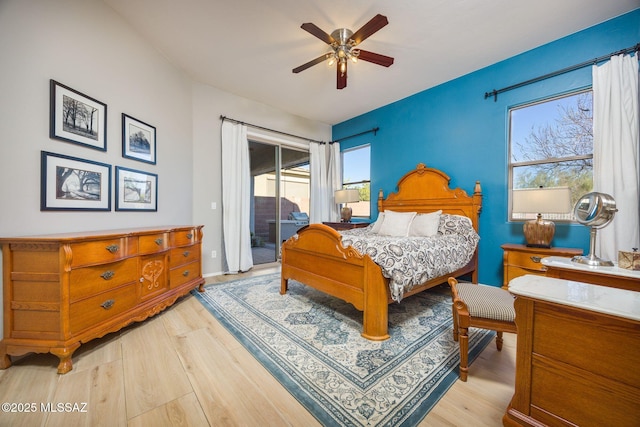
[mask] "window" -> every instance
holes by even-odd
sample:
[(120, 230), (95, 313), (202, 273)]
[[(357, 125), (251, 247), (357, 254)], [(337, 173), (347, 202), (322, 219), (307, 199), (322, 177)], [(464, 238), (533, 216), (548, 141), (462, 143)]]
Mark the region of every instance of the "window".
[[(593, 123), (592, 91), (588, 90), (513, 108), (509, 112), (509, 189), (515, 189), (568, 186), (571, 191), (571, 206), (574, 206), (579, 197), (591, 191), (593, 186)], [(533, 219), (538, 213), (513, 213), (511, 208), (513, 198), (510, 190), (509, 199), (509, 220)], [(566, 214), (545, 215), (546, 219), (571, 221), (573, 212)]]
[(342, 151), (342, 166), (343, 188), (348, 189), (358, 189), (360, 194), (360, 202), (351, 204), (350, 206), (353, 212), (353, 217), (370, 218), (370, 145), (365, 145)]

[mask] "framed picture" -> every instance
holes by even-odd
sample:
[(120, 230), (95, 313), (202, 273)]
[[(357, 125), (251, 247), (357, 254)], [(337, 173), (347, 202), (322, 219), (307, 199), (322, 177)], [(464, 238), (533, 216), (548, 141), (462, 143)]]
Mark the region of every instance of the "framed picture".
[(158, 176), (155, 174), (117, 166), (116, 171), (116, 211), (157, 211)]
[(106, 135), (107, 105), (97, 100), (72, 89), (54, 80), (50, 80), (50, 137), (56, 139), (82, 145), (106, 152)]
[(111, 211), (111, 165), (48, 152), (41, 151), (41, 210), (78, 210)]
[(123, 132), (122, 143), (123, 157), (132, 159), (152, 164), (156, 164), (156, 128), (123, 113), (122, 116)]

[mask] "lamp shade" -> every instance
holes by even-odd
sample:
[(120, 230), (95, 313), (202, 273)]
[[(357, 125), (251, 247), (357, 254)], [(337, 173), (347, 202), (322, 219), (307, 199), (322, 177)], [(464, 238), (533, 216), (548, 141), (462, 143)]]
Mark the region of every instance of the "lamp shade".
[(552, 188), (538, 188), (514, 189), (512, 193), (512, 212), (517, 213), (536, 213), (549, 214), (553, 213), (557, 214), (570, 213), (572, 209), (571, 204), (571, 195), (569, 187), (554, 187)]
[(344, 189), (340, 190), (336, 190), (334, 194), (335, 202), (337, 204), (356, 202), (360, 201), (359, 200), (359, 191), (356, 189)]

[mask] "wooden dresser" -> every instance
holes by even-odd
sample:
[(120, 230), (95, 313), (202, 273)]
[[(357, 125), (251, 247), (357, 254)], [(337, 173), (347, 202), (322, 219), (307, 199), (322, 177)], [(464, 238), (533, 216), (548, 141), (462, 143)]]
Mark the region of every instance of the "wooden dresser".
[(3, 251), (3, 279), (4, 337), (0, 344), (0, 370), (11, 366), (10, 355), (17, 356), (32, 352), (41, 353), (49, 352), (59, 357), (58, 373), (63, 374), (72, 369), (72, 354), (81, 344), (115, 331), (133, 322), (141, 321), (160, 312), (197, 286), (202, 292), (204, 283), (201, 272), (201, 252), (202, 226), (177, 226), (7, 238), (0, 239)]
[(546, 271), (546, 267), (540, 262), (543, 258), (551, 256), (570, 257), (582, 255), (582, 249), (553, 247), (551, 248), (535, 248), (520, 244), (505, 244), (500, 247), (504, 250), (503, 257), (503, 289), (508, 289), (508, 285), (511, 280), (526, 274), (531, 274), (544, 275)]
[(526, 275), (512, 280), (509, 291), (516, 296), (515, 305), (518, 332), (516, 362), (515, 393), (503, 418), (504, 426), (595, 426), (637, 427), (640, 419), (640, 406), (637, 399), (640, 394), (640, 372), (636, 368), (640, 355), (640, 293), (632, 291), (542, 276)]

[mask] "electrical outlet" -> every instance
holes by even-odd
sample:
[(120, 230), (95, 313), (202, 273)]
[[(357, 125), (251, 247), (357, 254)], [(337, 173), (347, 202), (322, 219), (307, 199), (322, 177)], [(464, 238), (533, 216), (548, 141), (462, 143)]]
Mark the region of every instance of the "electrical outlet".
[(216, 258), (217, 256), (217, 252), (216, 250), (212, 250), (211, 253), (211, 258)]
[(215, 202), (211, 202), (211, 209), (213, 210), (217, 209), (217, 203)]

